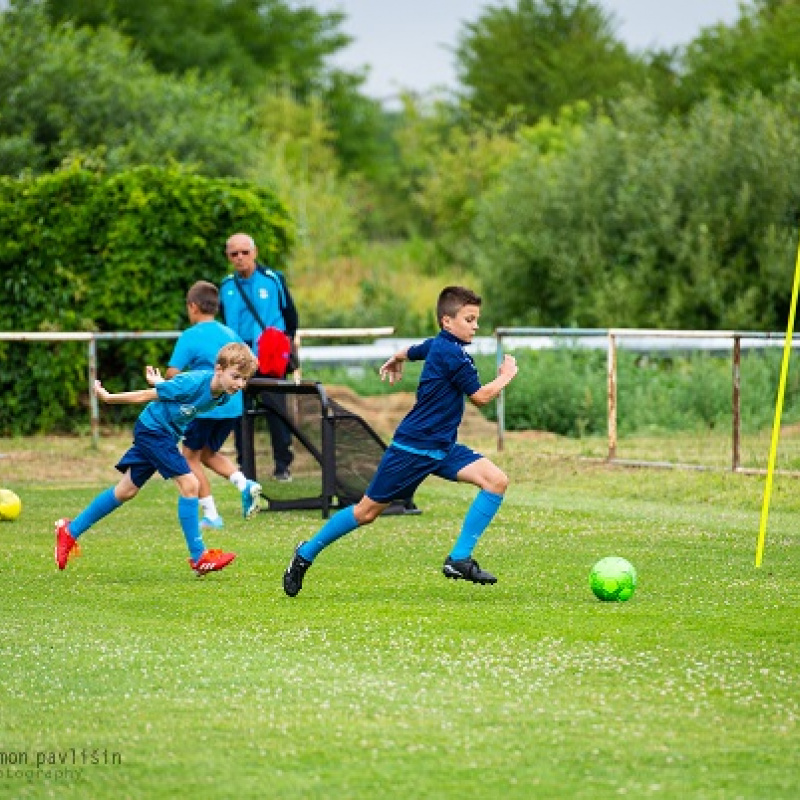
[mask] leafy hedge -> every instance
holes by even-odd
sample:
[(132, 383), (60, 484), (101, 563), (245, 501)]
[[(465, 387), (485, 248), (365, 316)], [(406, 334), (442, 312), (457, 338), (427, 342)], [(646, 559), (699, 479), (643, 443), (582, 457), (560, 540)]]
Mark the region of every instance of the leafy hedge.
[[(186, 327), (185, 292), (194, 281), (204, 279), (219, 283), (229, 269), (223, 255), (226, 238), (240, 229), (252, 234), (258, 243), (261, 261), (282, 267), (292, 242), (293, 228), (285, 208), (270, 191), (238, 180), (206, 178), (178, 168), (142, 167), (107, 177), (77, 167), (33, 179), (0, 178), (0, 284), (4, 301), (0, 306), (0, 331), (107, 331), (174, 330)], [(88, 416), (80, 409), (88, 403), (86, 343), (34, 343), (0, 342), (0, 433), (5, 435), (80, 428)], [(99, 373), (112, 390), (141, 387), (145, 362), (164, 363), (174, 342), (167, 340), (144, 340), (98, 347)]]
[[(699, 351), (654, 352), (646, 354), (620, 350), (618, 354), (618, 428), (620, 435), (730, 429), (732, 415), (731, 353), (715, 354)], [(567, 436), (604, 435), (607, 430), (607, 357), (605, 351), (581, 350), (560, 347), (552, 350), (515, 352), (521, 371), (506, 391), (506, 427), (510, 430), (546, 430)], [(751, 433), (769, 428), (773, 419), (782, 352), (776, 349), (744, 351), (741, 363), (741, 424), (743, 432)], [(786, 421), (796, 420), (800, 409), (800, 370), (790, 369), (785, 400), (784, 417)], [(493, 374), (493, 365), (486, 363), (481, 370), (484, 381)], [(496, 406), (491, 403), (486, 415), (496, 419)]]

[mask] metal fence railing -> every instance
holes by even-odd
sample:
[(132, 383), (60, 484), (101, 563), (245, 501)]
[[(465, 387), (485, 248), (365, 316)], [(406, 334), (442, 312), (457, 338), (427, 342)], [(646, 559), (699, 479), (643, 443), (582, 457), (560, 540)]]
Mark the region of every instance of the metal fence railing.
[[(87, 382), (89, 399), (92, 441), (95, 446), (99, 443), (100, 433), (100, 415), (98, 399), (94, 393), (94, 384), (97, 377), (97, 341), (160, 339), (176, 339), (181, 335), (181, 331), (139, 331), (117, 332), (10, 332), (0, 331), (0, 341), (38, 342), (82, 341), (87, 343)], [(300, 365), (293, 378), (299, 382), (302, 377), (302, 340), (306, 338), (373, 338), (392, 335), (395, 329), (389, 326), (369, 328), (318, 328), (298, 329), (296, 336)]]
[[(558, 340), (565, 340), (577, 347), (604, 349), (607, 353), (607, 460), (612, 463), (639, 466), (676, 466), (648, 460), (633, 461), (618, 458), (617, 418), (618, 414), (617, 351), (620, 347), (642, 351), (678, 349), (689, 350), (731, 350), (731, 396), (732, 424), (731, 471), (763, 472), (763, 470), (744, 470), (741, 465), (741, 355), (744, 348), (778, 347), (785, 343), (786, 333), (723, 331), (637, 329), (570, 329), (501, 327), (496, 329), (496, 361), (499, 368), (505, 350), (521, 347), (538, 349), (553, 347)], [(501, 392), (497, 407), (497, 448), (503, 450), (505, 434), (505, 403)], [(793, 336), (792, 346), (800, 345), (800, 336)]]

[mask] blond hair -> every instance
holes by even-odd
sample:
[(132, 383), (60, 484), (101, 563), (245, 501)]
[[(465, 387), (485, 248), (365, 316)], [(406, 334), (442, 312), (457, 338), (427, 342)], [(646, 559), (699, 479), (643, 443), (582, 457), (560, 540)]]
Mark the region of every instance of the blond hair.
[(233, 342), (222, 347), (217, 354), (216, 363), (223, 370), (233, 366), (238, 367), (241, 374), (249, 378), (257, 371), (258, 365), (257, 359), (253, 354), (251, 350), (245, 343)]

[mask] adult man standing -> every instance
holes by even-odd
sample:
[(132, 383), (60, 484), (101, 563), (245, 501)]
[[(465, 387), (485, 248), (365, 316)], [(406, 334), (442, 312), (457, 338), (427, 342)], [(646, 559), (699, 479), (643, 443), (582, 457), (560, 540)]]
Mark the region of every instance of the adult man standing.
[[(285, 332), (292, 341), (295, 337), (298, 325), (297, 311), (283, 275), (258, 263), (257, 258), (258, 252), (253, 238), (245, 233), (236, 233), (226, 242), (226, 255), (235, 272), (223, 280), (220, 289), (220, 301), (224, 320), (256, 354), (259, 336), (264, 328), (273, 327)], [(279, 414), (286, 416), (286, 397), (282, 395), (265, 395), (261, 398), (267, 410), (267, 421), (271, 437), (274, 462), (274, 477), (280, 481), (291, 481), (290, 465), (293, 459), (291, 447), (291, 432)], [(241, 457), (241, 424), (236, 431), (237, 451)]]

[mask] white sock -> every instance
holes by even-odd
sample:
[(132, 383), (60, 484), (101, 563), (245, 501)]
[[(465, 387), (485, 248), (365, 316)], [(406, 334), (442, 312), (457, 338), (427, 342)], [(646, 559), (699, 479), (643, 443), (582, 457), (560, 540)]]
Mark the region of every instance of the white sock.
[(247, 479), (241, 471), (236, 471), (231, 475), (229, 479), (232, 484), (241, 492), (245, 489), (247, 483)]
[(215, 505), (215, 502), (212, 495), (199, 499), (199, 504), (202, 510), (204, 516), (212, 520), (218, 518), (219, 515)]

